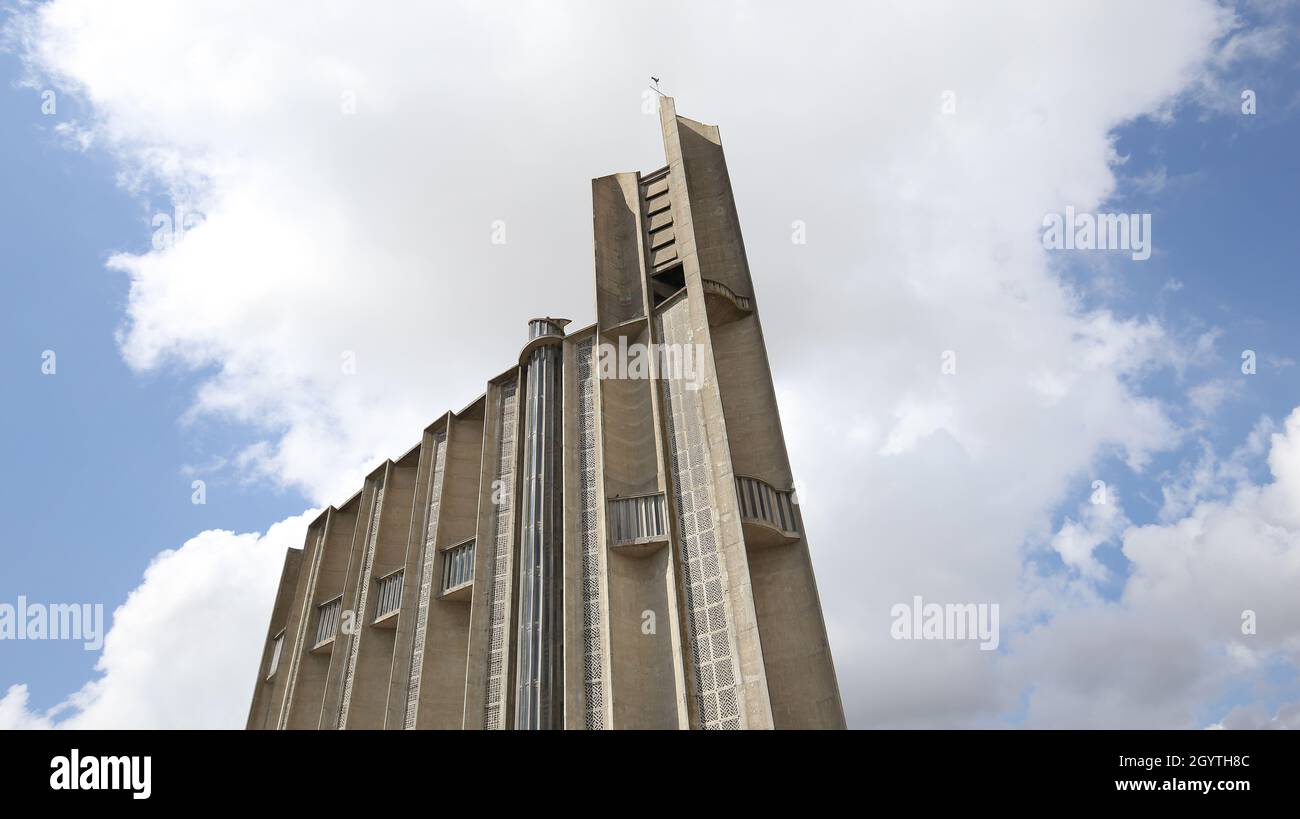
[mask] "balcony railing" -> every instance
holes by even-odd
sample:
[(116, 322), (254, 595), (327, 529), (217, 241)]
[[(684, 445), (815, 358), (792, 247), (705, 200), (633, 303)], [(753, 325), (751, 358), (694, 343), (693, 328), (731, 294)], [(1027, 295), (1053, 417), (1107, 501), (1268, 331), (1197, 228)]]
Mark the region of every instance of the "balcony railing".
[(342, 595), (319, 605), (318, 608), (317, 624), (315, 645), (319, 646), (329, 641), (335, 636), (340, 619), (341, 611)]
[(613, 546), (658, 540), (667, 538), (667, 522), (663, 493), (613, 499), (609, 501), (608, 510), (610, 533)]
[(473, 582), (474, 567), (475, 541), (472, 539), (451, 547), (444, 552), (442, 592), (444, 594)]
[(376, 621), (400, 609), (403, 584), (403, 570), (399, 570), (377, 579), (377, 602), (375, 616)]
[(723, 283), (710, 279), (702, 279), (701, 283), (706, 296), (710, 295), (720, 297), (729, 301), (740, 311), (748, 312), (753, 310), (753, 303), (751, 298), (740, 295)]
[(793, 508), (793, 490), (777, 490), (764, 481), (744, 476), (736, 476), (735, 480), (742, 519), (761, 522), (787, 533), (798, 534), (798, 526)]

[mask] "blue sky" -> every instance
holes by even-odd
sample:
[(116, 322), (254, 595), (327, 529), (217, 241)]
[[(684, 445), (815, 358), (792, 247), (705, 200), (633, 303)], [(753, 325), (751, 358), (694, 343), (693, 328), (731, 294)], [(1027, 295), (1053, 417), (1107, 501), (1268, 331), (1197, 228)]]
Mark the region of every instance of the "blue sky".
[[(1218, 354), (1180, 374), (1166, 368), (1142, 379), (1149, 394), (1166, 399), (1189, 418), (1195, 413), (1186, 401), (1186, 390), (1198, 384), (1223, 378), (1229, 395), (1210, 420), (1176, 449), (1155, 454), (1151, 469), (1137, 476), (1115, 458), (1097, 474), (1122, 489), (1126, 511), (1136, 523), (1151, 521), (1160, 510), (1162, 478), (1200, 455), (1200, 441), (1208, 441), (1221, 456), (1240, 446), (1262, 415), (1279, 421), (1300, 403), (1300, 333), (1294, 318), (1300, 299), (1300, 234), (1294, 228), (1300, 160), (1292, 146), (1300, 143), (1300, 91), (1268, 73), (1272, 101), (1252, 116), (1199, 117), (1186, 108), (1173, 124), (1145, 119), (1116, 130), (1115, 152), (1126, 158), (1120, 173), (1121, 185), (1106, 207), (1107, 212), (1152, 213), (1155, 251), (1151, 259), (1136, 263), (1120, 252), (1102, 262), (1109, 281), (1103, 298), (1096, 294), (1097, 259), (1067, 260), (1063, 275), (1078, 287), (1086, 302), (1135, 316), (1155, 315), (1190, 340), (1206, 332), (1216, 332)], [(1242, 374), (1240, 352), (1254, 349), (1260, 363), (1254, 376)], [(1255, 479), (1267, 479), (1267, 469), (1260, 458), (1250, 464)], [(1149, 174), (1164, 174), (1161, 189), (1152, 191), (1144, 181)], [(1110, 564), (1122, 572), (1124, 563), (1113, 551)]]
[[(1178, 447), (1154, 454), (1150, 466), (1140, 474), (1130, 470), (1118, 454), (1100, 461), (1094, 475), (1119, 492), (1126, 512), (1134, 525), (1156, 522), (1163, 501), (1161, 490), (1175, 474), (1197, 461), (1207, 443), (1222, 458), (1241, 445), (1258, 422), (1279, 421), (1300, 403), (1300, 332), (1293, 318), (1300, 299), (1300, 234), (1293, 229), (1300, 158), (1290, 146), (1300, 143), (1300, 90), (1271, 72), (1262, 75), (1260, 94), (1273, 100), (1252, 116), (1198, 116), (1187, 105), (1173, 123), (1145, 118), (1115, 130), (1115, 150), (1122, 158), (1120, 185), (1105, 211), (1153, 214), (1155, 254), (1144, 262), (1132, 262), (1125, 253), (1067, 261), (1061, 274), (1078, 288), (1085, 302), (1134, 316), (1154, 315), (1188, 339), (1214, 332), (1218, 354), (1179, 373), (1165, 368), (1142, 377), (1144, 392), (1168, 402), (1194, 429)], [(1189, 388), (1221, 378), (1228, 394), (1211, 418), (1195, 424), (1196, 412), (1186, 399)], [(1097, 556), (1115, 574), (1099, 588), (1107, 600), (1121, 596), (1130, 567), (1116, 542), (1107, 542)], [(1294, 668), (1281, 663), (1270, 675), (1276, 687), (1266, 699), (1272, 707), (1295, 698), (1300, 689)], [(1236, 689), (1205, 708), (1202, 721), (1212, 723), (1233, 707), (1258, 697), (1258, 691)], [(1057, 526), (1092, 494), (1091, 482), (1084, 482), (1077, 497), (1056, 511)], [(1261, 363), (1253, 376), (1242, 374), (1240, 352), (1253, 349)], [(1259, 456), (1246, 463), (1252, 479), (1268, 482), (1268, 465)], [(1062, 561), (1052, 552), (1036, 556), (1050, 573), (1064, 570)], [(1105, 284), (1097, 283), (1098, 266), (1105, 271)]]
[[(144, 252), (151, 246), (153, 214), (172, 210), (123, 191), (116, 183), (114, 163), (100, 152), (71, 150), (54, 125), (83, 113), (74, 97), (57, 99), (56, 116), (43, 115), (38, 91), (20, 86), (22, 63), (12, 54), (0, 54), (0, 170), (7, 194), (0, 202), (0, 245), (5, 295), (0, 333), (7, 398), (3, 411), (3, 461), (9, 468), (0, 514), (10, 522), (1, 548), (4, 599), (12, 604), (20, 593), (33, 602), (103, 602), (106, 619), (137, 585), (153, 557), (207, 528), (258, 531), (310, 505), (298, 492), (263, 482), (242, 482), (204, 468), (248, 438), (246, 431), (206, 419), (182, 421), (201, 374), (176, 370), (155, 374), (133, 373), (123, 361), (115, 341), (127, 293), (127, 277), (104, 268), (109, 256), (116, 251)], [(85, 651), (77, 641), (7, 642), (0, 643), (0, 689), (23, 681), (31, 684), (33, 707), (52, 708), (89, 678), (99, 654)], [(193, 479), (207, 480), (206, 505), (191, 503)], [(56, 375), (41, 373), (43, 351), (56, 352)]]
[[(3, 492), (0, 600), (124, 604), (155, 557), (210, 529), (258, 533), (317, 504), (341, 501), (366, 469), (414, 444), (423, 423), (464, 404), (506, 363), (528, 314), (590, 311), (589, 177), (630, 168), (655, 151), (656, 125), (638, 113), (647, 65), (670, 63), (682, 114), (721, 124), (796, 471), (808, 488), (806, 514), (851, 725), (1071, 724), (1075, 715), (1106, 727), (1147, 715), (1152, 725), (1217, 723), (1240, 705), (1273, 712), (1300, 699), (1292, 605), (1274, 588), (1250, 599), (1250, 571), (1218, 614), (1256, 604), (1283, 620), (1250, 665), (1217, 630), (1198, 650), (1233, 656), (1178, 679), (1168, 712), (1115, 685), (1076, 691), (1057, 677), (1075, 618), (1176, 645), (1186, 587), (1163, 585), (1183, 556), (1212, 554), (1205, 541), (1181, 541), (1177, 523), (1209, 501), (1230, 502), (1239, 482), (1268, 486), (1268, 444), (1241, 457), (1242, 475), (1216, 474), (1181, 511), (1161, 508), (1210, 449), (1222, 468), (1262, 422), (1277, 433), (1300, 402), (1300, 233), (1294, 226), (1300, 178), (1300, 61), (1294, 5), (1246, 2), (1231, 25), (1213, 3), (1145, 4), (1123, 28), (1083, 9), (1055, 9), (1034, 24), (952, 12), (949, 26), (902, 8), (873, 7), (827, 18), (781, 10), (639, 6), (624, 19), (577, 6), (450, 21), (321, 20), (303, 29), (288, 11), (259, 15), (256, 44), (237, 14), (110, 12), (52, 22), (44, 65), (61, 73), (56, 114), (48, 115), (19, 55), (0, 51), (0, 259), (3, 266)], [(1038, 631), (1005, 615), (1004, 665), (979, 656), (895, 654), (870, 617), (914, 593), (1010, 601)], [(1154, 255), (1140, 263), (1119, 252), (1034, 255), (1037, 213), (1114, 184), (1092, 211), (1152, 214)], [(96, 677), (97, 655), (72, 642), (0, 642), (0, 691), (25, 683), (28, 710), (45, 712)], [(1097, 478), (1117, 492), (1128, 526), (1163, 525), (1159, 550), (1109, 530), (1094, 553), (1106, 576), (1084, 577), (1051, 544), (1069, 521), (1079, 521)], [(176, 182), (205, 184), (198, 198), (212, 206), (201, 257), (152, 251), (153, 215), (172, 212)], [(933, 344), (955, 344), (963, 360), (1004, 362), (956, 385), (932, 380)], [(1118, 375), (1082, 365), (1090, 332), (1150, 365)], [(995, 333), (1024, 319), (990, 281), (1001, 276), (1041, 301), (1021, 340)], [(243, 668), (262, 636), (223, 636), (250, 649), (230, 660), (230, 722), (246, 698)], [(653, 36), (677, 20), (717, 33), (731, 60), (692, 40)], [(1070, 386), (1066, 400), (1048, 406), (1023, 375), (1044, 367)], [(366, 367), (356, 381), (334, 381), (337, 350), (356, 346)], [(1006, 240), (1026, 243), (1001, 272), (980, 266)], [(338, 120), (338, 87), (360, 88), (358, 118)], [(941, 88), (958, 88), (959, 116), (943, 120), (932, 103)], [(1005, 127), (1007, 112), (1044, 111), (1042, 131)], [(789, 58), (761, 89), (746, 80), (779, 51)], [(511, 245), (486, 247), (487, 224), (508, 215)], [(264, 590), (249, 594), (239, 624), (265, 621)], [(1159, 329), (1153, 338), (1094, 321), (1103, 314)], [(983, 207), (1006, 212), (975, 229), (953, 217)], [(118, 335), (160, 355), (128, 365)], [(1158, 689), (1174, 672), (1153, 659), (1142, 682)], [(176, 301), (129, 299), (132, 279)], [(935, 274), (955, 255), (970, 261), (962, 279)], [(808, 246), (791, 246), (791, 219), (808, 219)], [(860, 512), (872, 519), (870, 544), (847, 521)], [(1064, 655), (1086, 665), (1096, 648), (1085, 640)], [(1241, 89), (1257, 92), (1257, 114), (1239, 113)], [(41, 374), (42, 351), (57, 352), (57, 375)], [(1257, 352), (1257, 374), (1242, 375), (1240, 353)], [(206, 505), (190, 503), (195, 478), (206, 480)], [(1050, 47), (1086, 27), (1069, 55)], [(851, 367), (861, 383), (829, 389)], [(1139, 412), (1144, 400), (1160, 406), (1159, 422)], [(181, 156), (179, 172), (150, 150)], [(978, 679), (979, 695), (952, 687)]]

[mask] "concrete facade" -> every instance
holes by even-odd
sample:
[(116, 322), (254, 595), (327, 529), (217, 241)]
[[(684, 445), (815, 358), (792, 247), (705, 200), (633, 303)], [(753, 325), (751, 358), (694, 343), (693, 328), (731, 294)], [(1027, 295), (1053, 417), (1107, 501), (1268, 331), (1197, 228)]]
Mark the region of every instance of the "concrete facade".
[(359, 494), (311, 523), (304, 545), (286, 558), (248, 719), (248, 728), (685, 729), (844, 728), (844, 715), (781, 425), (753, 286), (718, 129), (677, 115), (672, 98), (663, 97), (660, 113), (667, 166), (650, 173), (621, 173), (593, 180), (596, 325), (571, 332), (563, 319), (533, 319), (517, 365), (490, 380), (484, 396), (430, 424), (416, 448), (371, 472)]

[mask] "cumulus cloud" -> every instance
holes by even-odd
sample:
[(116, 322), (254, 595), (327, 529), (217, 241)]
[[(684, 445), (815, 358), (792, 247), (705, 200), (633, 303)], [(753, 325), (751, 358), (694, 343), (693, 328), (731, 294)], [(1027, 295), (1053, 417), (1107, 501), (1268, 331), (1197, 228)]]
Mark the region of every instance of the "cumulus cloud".
[(141, 583), (115, 612), (96, 671), (99, 675), (66, 700), (45, 714), (29, 711), (27, 686), (14, 684), (0, 699), (0, 729), (51, 727), (90, 728), (226, 728), (242, 726), (246, 717), (286, 548), (300, 546), (308, 525), (318, 512), (311, 510), (271, 526), (264, 535), (214, 530), (201, 532), (177, 549), (160, 552), (146, 570)]
[[(77, 125), (94, 150), (108, 151), (143, 197), (158, 191), (204, 219), (173, 246), (111, 258), (131, 287), (120, 339), (125, 360), (141, 371), (177, 366), (206, 373), (191, 412), (247, 424), (251, 437), (238, 452), (210, 454), (244, 473), (297, 486), (321, 504), (346, 498), (377, 459), (405, 451), (432, 417), (466, 403), (518, 353), (526, 318), (543, 312), (591, 321), (590, 177), (663, 164), (646, 78), (658, 74), (684, 115), (721, 124), (849, 719), (852, 725), (964, 725), (992, 723), (1021, 700), (1026, 680), (1050, 673), (1046, 644), (1069, 658), (1073, 639), (1087, 652), (1093, 638), (1060, 619), (1031, 662), (955, 644), (894, 642), (887, 636), (891, 604), (912, 599), (1001, 603), (1004, 629), (1024, 629), (1064, 611), (1116, 613), (1082, 580), (1042, 576), (1029, 556), (1052, 539), (1052, 511), (1110, 455), (1138, 470), (1181, 439), (1168, 407), (1140, 387), (1149, 372), (1186, 366), (1197, 355), (1156, 319), (1087, 307), (1061, 276), (1068, 261), (1043, 249), (1038, 236), (1044, 214), (1098, 208), (1117, 190), (1114, 129), (1141, 116), (1163, 115), (1261, 43), (1236, 38), (1232, 12), (1208, 1), (1048, 7), (893, 4), (828, 6), (819, 13), (787, 4), (601, 3), (421, 6), (116, 4), (55, 0), (19, 26), (32, 69), (90, 104), (94, 117)], [(247, 679), (220, 677), (203, 696), (245, 701)], [(1117, 687), (1111, 705), (1090, 712), (1101, 725), (1145, 694)], [(1195, 688), (1199, 666), (1174, 663), (1165, 672)], [(195, 715), (151, 713), (157, 723), (190, 724)], [(157, 682), (105, 673), (147, 693)], [(273, 587), (277, 569), (259, 566), (261, 588)], [(794, 221), (806, 225), (806, 244), (790, 241)], [(495, 222), (504, 222), (506, 243), (489, 241)], [(21, 689), (3, 706), (21, 713)]]
[(1256, 423), (1244, 441), (1225, 458), (1219, 456), (1208, 440), (1199, 440), (1200, 455), (1194, 460), (1189, 458), (1181, 464), (1177, 473), (1162, 475), (1162, 489), (1163, 503), (1158, 513), (1161, 521), (1168, 522), (1184, 516), (1201, 500), (1226, 497), (1239, 487), (1249, 482), (1250, 467), (1268, 452), (1270, 439), (1276, 428), (1275, 421), (1264, 415)]
[(26, 684), (13, 684), (0, 699), (0, 730), (20, 730), (47, 729), (53, 727), (53, 721), (49, 716), (29, 710), (30, 693)]
[[(950, 27), (905, 5), (808, 13), (775, 5), (573, 5), (375, 9), (339, 6), (331, 14), (289, 3), (274, 8), (142, 3), (124, 7), (65, 0), (42, 7), (22, 27), (31, 65), (93, 106), (94, 118), (80, 125), (121, 162), (125, 180), (168, 194), (182, 211), (204, 216), (180, 241), (143, 254), (119, 253), (109, 265), (129, 277), (130, 295), (120, 341), (127, 361), (141, 370), (170, 364), (214, 370), (196, 396), (195, 410), (251, 424), (266, 436), (243, 453), (251, 467), (327, 501), (345, 497), (368, 465), (409, 445), (424, 422), (480, 392), (483, 379), (511, 360), (525, 319), (540, 310), (590, 318), (589, 177), (661, 162), (654, 119), (642, 113), (646, 65), (673, 65), (684, 112), (723, 123), (774, 347), (796, 361), (820, 349), (809, 309), (836, 309), (889, 332), (887, 380), (897, 416), (913, 390), (907, 374), (943, 349), (960, 345), (973, 376), (1014, 354), (1062, 397), (1076, 374), (1059, 359), (1077, 353), (1098, 370), (1109, 353), (1140, 360), (1160, 329), (1107, 316), (1080, 316), (1031, 239), (1045, 212), (1095, 205), (1113, 190), (1111, 128), (1176, 98), (1230, 22), (1216, 6), (1151, 5), (1122, 27), (1092, 9), (1065, 10), (1031, 19), (953, 7)], [(795, 253), (785, 227), (795, 217), (807, 221), (812, 239)], [(928, 420), (947, 395), (914, 399)], [(496, 221), (506, 224), (506, 244), (488, 241)], [(968, 411), (950, 420), (979, 437)], [(955, 95), (956, 114), (940, 112), (944, 92)], [(902, 442), (918, 421), (902, 411)], [(911, 74), (897, 77), (887, 67), (906, 62)], [(1160, 421), (1149, 412), (1138, 438)], [(1144, 31), (1165, 32), (1155, 46)], [(253, 8), (258, 36), (247, 34)]]
[(1104, 580), (1107, 576), (1107, 571), (1094, 555), (1095, 548), (1110, 541), (1124, 529), (1129, 522), (1113, 489), (1102, 486), (1093, 493), (1088, 502), (1080, 506), (1079, 521), (1068, 517), (1051, 541), (1051, 548), (1058, 553), (1065, 565), (1078, 571), (1084, 576), (1092, 580)]
[[(1254, 672), (1265, 668), (1296, 669), (1300, 662), (1300, 548), (1300, 411), (1299, 407), (1286, 419), (1283, 430), (1269, 434), (1268, 464), (1274, 480), (1266, 485), (1242, 484), (1228, 499), (1199, 501), (1185, 516), (1171, 522), (1127, 528), (1121, 548), (1132, 569), (1120, 600), (1112, 604), (1073, 607), (1028, 634), (1013, 662), (1037, 684), (1027, 713), (1029, 724), (1083, 727), (1198, 727), (1206, 725), (1205, 702), (1231, 685), (1255, 686), (1255, 695), (1267, 694), (1265, 681)], [(1245, 726), (1245, 715), (1260, 712), (1252, 706), (1223, 721), (1225, 727)], [(1282, 714), (1284, 725), (1295, 720)]]

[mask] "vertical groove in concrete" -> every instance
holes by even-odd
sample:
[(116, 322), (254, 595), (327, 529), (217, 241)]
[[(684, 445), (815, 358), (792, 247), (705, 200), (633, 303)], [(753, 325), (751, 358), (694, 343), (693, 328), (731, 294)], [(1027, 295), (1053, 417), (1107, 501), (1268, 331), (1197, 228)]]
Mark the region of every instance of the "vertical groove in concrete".
[[(285, 692), (287, 675), (279, 670), (287, 666), (288, 656), (292, 652), (291, 611), (296, 595), (304, 550), (290, 548), (286, 552), (279, 585), (267, 631), (267, 640), (259, 666), (254, 695), (246, 725), (250, 729), (263, 729), (271, 727), (272, 717), (278, 720), (279, 714), (278, 702)], [(277, 634), (280, 642), (279, 666), (273, 671), (270, 664), (274, 659), (274, 648)], [(305, 539), (310, 539), (312, 535), (310, 527)]]
[(604, 613), (605, 604), (603, 568), (604, 538), (600, 536), (600, 493), (597, 487), (598, 474), (595, 418), (594, 337), (577, 342), (575, 349), (577, 405), (576, 409), (577, 439), (573, 444), (577, 454), (578, 538), (581, 579), (581, 618), (583, 728), (597, 730), (606, 727), (606, 671)]
[(310, 567), (304, 582), (300, 581), (300, 587), (294, 598), (302, 600), (298, 608), (297, 627), (290, 650), (289, 665), (286, 689), (276, 724), (277, 729), (284, 729), (288, 727), (289, 715), (294, 699), (296, 684), (299, 678), (299, 667), (307, 638), (309, 609), (323, 551), (325, 540), (333, 510), (332, 508), (326, 510), (325, 523), (321, 525), (312, 545), (308, 547), (306, 558), (310, 560)]
[(327, 659), (323, 690), (319, 706), (317, 728), (331, 730), (338, 728), (349, 656), (350, 638), (358, 627), (357, 604), (360, 582), (359, 568), (363, 561), (369, 533), (374, 517), (374, 500), (380, 488), (387, 466), (386, 462), (367, 477), (363, 491), (349, 506), (352, 519), (347, 549), (337, 548), (335, 544), (327, 543), (320, 584), (324, 587), (318, 594), (317, 606), (335, 597), (339, 598), (340, 615), (333, 635), (326, 640), (328, 646), (324, 655)]
[(496, 503), (493, 518), (493, 553), (488, 612), (487, 668), (483, 705), (483, 728), (488, 729), (507, 728), (510, 649), (509, 633), (511, 616), (513, 577), (513, 522), (517, 420), (517, 377), (500, 385), (497, 464), (492, 489)]
[(421, 668), (419, 698), (416, 707), (416, 728), (446, 729), (463, 727), (465, 720), (465, 688), (472, 599), (476, 579), (461, 575), (454, 584), (448, 570), (452, 562), (478, 550), (473, 546), (476, 536), (479, 504), (484, 406), (482, 402), (476, 402), (467, 409), (452, 415), (448, 421), (444, 475), (433, 556), (434, 564)]
[(385, 474), (373, 493), (369, 524), (357, 582), (358, 590), (353, 633), (348, 635), (347, 646), (347, 655), (338, 721), (338, 729), (345, 729), (351, 704), (361, 640), (365, 632), (369, 592), (387, 480), (391, 463), (385, 468)]
[(434, 437), (434, 449), (432, 475), (426, 517), (426, 525), (419, 564), (419, 594), (415, 616), (411, 660), (409, 664), (407, 694), (403, 728), (415, 729), (419, 698), (430, 602), (434, 592), (435, 575), (436, 539), (446, 460), (446, 433), (437, 433)]

